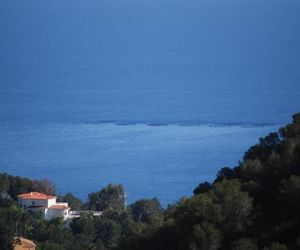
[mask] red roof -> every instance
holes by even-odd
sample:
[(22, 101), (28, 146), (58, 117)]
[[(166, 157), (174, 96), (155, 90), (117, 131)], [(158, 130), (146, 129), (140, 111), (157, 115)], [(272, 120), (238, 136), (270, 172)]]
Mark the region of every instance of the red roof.
[(13, 246), (21, 245), (23, 249), (30, 248), (30, 249), (35, 248), (36, 245), (30, 240), (23, 238), (19, 237), (15, 237), (13, 242)]
[(55, 196), (47, 195), (42, 193), (36, 192), (29, 192), (31, 193), (26, 193), (18, 195), (18, 198), (27, 199), (44, 200), (53, 199), (57, 197)]
[(64, 205), (53, 205), (48, 208), (50, 209), (55, 209), (62, 210), (69, 209), (69, 207)]

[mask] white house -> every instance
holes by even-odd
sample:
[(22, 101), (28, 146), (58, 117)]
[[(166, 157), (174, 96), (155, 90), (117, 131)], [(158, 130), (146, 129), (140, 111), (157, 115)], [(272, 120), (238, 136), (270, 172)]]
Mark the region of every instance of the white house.
[(69, 212), (70, 208), (67, 203), (56, 202), (57, 197), (56, 196), (48, 195), (42, 193), (34, 192), (29, 192), (31, 193), (26, 193), (18, 195), (18, 203), (22, 208), (35, 212), (40, 212), (46, 220), (49, 220), (60, 217), (64, 219), (65, 221), (69, 216)]

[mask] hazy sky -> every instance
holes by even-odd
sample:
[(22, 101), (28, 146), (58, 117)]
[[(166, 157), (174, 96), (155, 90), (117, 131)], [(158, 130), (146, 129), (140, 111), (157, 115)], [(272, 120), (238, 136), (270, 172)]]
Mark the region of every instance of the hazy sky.
[(300, 0), (148, 0), (27, 0), (0, 0), (0, 88), (5, 89), (83, 89), (101, 89), (114, 90), (125, 89), (148, 90), (238, 89), (287, 90), (299, 91), (300, 79)]

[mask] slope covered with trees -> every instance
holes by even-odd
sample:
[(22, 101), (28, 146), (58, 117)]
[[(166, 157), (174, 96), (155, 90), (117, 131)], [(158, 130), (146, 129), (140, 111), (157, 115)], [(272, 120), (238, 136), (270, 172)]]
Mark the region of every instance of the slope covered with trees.
[(89, 212), (77, 219), (73, 219), (67, 227), (62, 220), (44, 221), (36, 215), (28, 213), (17, 207), (16, 202), (16, 194), (29, 191), (54, 192), (53, 185), (47, 181), (32, 181), (28, 179), (1, 174), (0, 179), (0, 245), (9, 250), (11, 241), (17, 229), (19, 234), (24, 235), (38, 243), (38, 249), (48, 250), (67, 249), (73, 250), (86, 249), (175, 250), (202, 250), (275, 250), (300, 249), (300, 113), (294, 115), (292, 123), (282, 128), (278, 132), (259, 139), (259, 143), (253, 146), (246, 152), (242, 161), (234, 168), (225, 167), (219, 171), (213, 183), (203, 182), (195, 188), (193, 197), (180, 199), (176, 204), (171, 205), (166, 209), (162, 209), (157, 199), (145, 199), (137, 201), (126, 208), (124, 190), (121, 185), (110, 185), (97, 192), (89, 194), (89, 200), (84, 204), (70, 193), (59, 199), (68, 201), (75, 209), (83, 209), (103, 210), (103, 216), (94, 218)]

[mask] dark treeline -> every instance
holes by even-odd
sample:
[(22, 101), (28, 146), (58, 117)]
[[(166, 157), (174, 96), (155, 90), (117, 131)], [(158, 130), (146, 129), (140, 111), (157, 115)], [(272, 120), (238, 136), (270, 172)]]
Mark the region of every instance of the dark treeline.
[(20, 193), (35, 191), (50, 193), (55, 193), (54, 186), (47, 180), (36, 181), (4, 174), (0, 174), (0, 249), (10, 249), (11, 242), (16, 233), (36, 241), (39, 250), (115, 249), (120, 250), (186, 250), (215, 250), (220, 249), (229, 250), (275, 250), (300, 249), (300, 113), (293, 115), (293, 122), (282, 128), (277, 132), (260, 139), (258, 144), (253, 146), (246, 152), (242, 161), (234, 168), (225, 167), (219, 171), (214, 182), (210, 183), (206, 182), (200, 184), (195, 188), (193, 197), (183, 199), (163, 210), (157, 198), (139, 200), (126, 207), (123, 185), (110, 185), (97, 192), (89, 194), (88, 202), (84, 203), (70, 193), (58, 198), (68, 202), (73, 209), (98, 210), (103, 212), (102, 217), (94, 217), (87, 212), (80, 217), (69, 222), (64, 222), (59, 219), (45, 221), (36, 214), (32, 214), (23, 210), (16, 205), (16, 195)]

